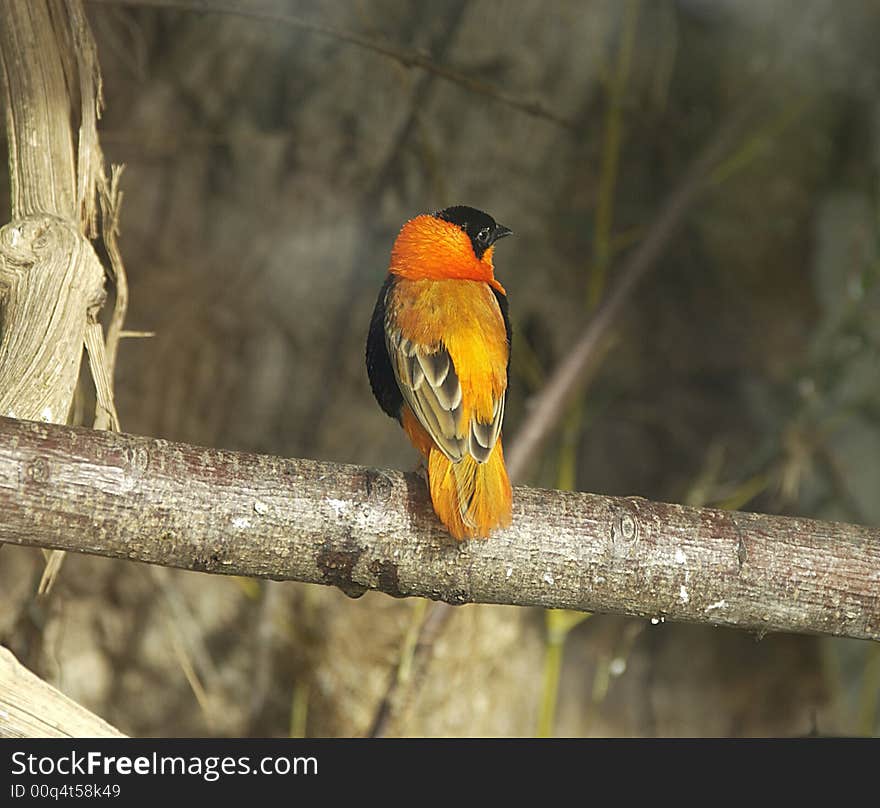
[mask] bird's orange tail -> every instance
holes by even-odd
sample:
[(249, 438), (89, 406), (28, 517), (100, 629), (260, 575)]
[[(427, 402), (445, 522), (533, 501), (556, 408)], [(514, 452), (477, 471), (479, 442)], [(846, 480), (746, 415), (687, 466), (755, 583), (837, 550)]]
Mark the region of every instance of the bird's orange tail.
[(459, 463), (452, 463), (441, 451), (431, 448), (428, 466), (430, 492), (435, 512), (453, 536), (458, 540), (477, 537), (487, 537), (494, 529), (508, 526), (511, 520), (512, 500), (511, 486), (504, 463), (501, 440), (498, 440), (491, 455), (485, 463), (479, 463), (469, 455), (465, 455)]

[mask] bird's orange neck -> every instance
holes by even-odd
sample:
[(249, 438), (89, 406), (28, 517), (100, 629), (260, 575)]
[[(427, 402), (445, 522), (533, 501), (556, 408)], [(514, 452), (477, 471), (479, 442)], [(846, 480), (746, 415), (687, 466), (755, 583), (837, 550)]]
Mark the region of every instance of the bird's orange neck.
[(488, 248), (479, 260), (475, 255), (467, 234), (457, 226), (430, 215), (421, 215), (409, 221), (402, 228), (392, 249), (389, 271), (397, 276), (412, 280), (430, 279), (434, 280), (453, 279), (483, 281), (501, 293), (506, 294), (502, 285), (495, 279), (492, 259), (493, 247)]

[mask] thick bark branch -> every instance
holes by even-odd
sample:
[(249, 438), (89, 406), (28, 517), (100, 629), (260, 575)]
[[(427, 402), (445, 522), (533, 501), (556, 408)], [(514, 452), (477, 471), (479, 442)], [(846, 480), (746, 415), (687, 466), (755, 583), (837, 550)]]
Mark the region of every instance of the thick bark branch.
[(880, 640), (880, 530), (837, 523), (661, 504), (645, 500), (523, 488), (516, 489), (513, 527), (488, 540), (456, 544), (433, 516), (423, 481), (416, 476), (350, 466), (200, 448), (153, 439), (0, 418), (0, 542), (70, 550), (203, 571), (335, 585), (354, 596), (373, 588), (395, 596), (422, 596), (455, 604), (482, 602), (620, 613), (769, 631), (813, 632)]

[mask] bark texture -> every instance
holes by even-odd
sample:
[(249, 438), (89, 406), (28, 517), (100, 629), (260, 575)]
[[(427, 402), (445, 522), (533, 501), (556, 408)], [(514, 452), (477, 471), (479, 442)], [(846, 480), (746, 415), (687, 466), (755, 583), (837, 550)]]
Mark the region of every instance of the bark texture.
[(489, 540), (457, 543), (449, 538), (432, 513), (423, 482), (417, 476), (344, 465), (215, 450), (147, 438), (2, 419), (0, 429), (0, 541), (69, 550), (202, 571), (333, 585), (356, 597), (373, 588), (396, 597), (421, 596), (454, 604), (490, 603), (616, 613), (768, 631), (820, 633), (880, 640), (880, 530), (847, 524), (656, 503), (647, 500), (524, 488), (516, 488), (513, 526)]
[[(66, 423), (78, 377), (88, 315), (97, 311), (104, 299), (104, 271), (86, 233), (94, 224), (95, 188), (95, 162), (100, 159), (94, 135), (97, 99), (92, 73), (77, 62), (72, 41), (88, 38), (79, 3), (14, 1), (0, 5), (0, 63), (5, 91), (13, 221), (0, 230), (0, 413), (14, 417)], [(80, 104), (82, 122), (77, 139), (77, 159), (71, 113)]]

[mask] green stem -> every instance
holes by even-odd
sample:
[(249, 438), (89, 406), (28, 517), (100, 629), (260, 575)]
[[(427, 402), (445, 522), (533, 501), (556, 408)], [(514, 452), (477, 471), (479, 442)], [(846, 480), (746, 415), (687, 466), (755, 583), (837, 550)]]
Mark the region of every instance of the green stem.
[(865, 736), (872, 736), (878, 733), (878, 706), (880, 706), (880, 645), (874, 644), (868, 650), (868, 656), (865, 665), (859, 701), (859, 732)]
[(610, 83), (608, 103), (605, 118), (598, 200), (594, 226), (594, 246), (593, 267), (590, 276), (587, 304), (589, 310), (595, 309), (604, 292), (607, 272), (612, 254), (612, 232), (615, 191), (617, 185), (620, 154), (623, 136), (623, 102), (631, 68), (639, 10), (640, 0), (627, 0), (624, 12), (623, 27), (614, 75)]
[(545, 650), (543, 694), (537, 732), (537, 736), (543, 738), (552, 737), (555, 719), (564, 648), (564, 638), (557, 638), (554, 642), (548, 638)]

